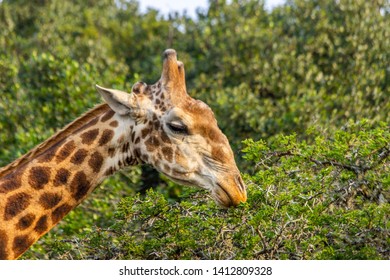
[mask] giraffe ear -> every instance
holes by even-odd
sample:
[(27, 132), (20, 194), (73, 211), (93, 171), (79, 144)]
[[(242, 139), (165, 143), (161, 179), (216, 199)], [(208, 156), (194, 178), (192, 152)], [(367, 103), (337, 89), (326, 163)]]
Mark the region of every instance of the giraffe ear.
[(106, 103), (110, 106), (110, 108), (120, 115), (128, 115), (134, 113), (134, 112), (137, 108), (137, 103), (134, 95), (119, 90), (111, 89), (104, 88), (97, 85), (96, 86), (97, 91), (101, 94)]

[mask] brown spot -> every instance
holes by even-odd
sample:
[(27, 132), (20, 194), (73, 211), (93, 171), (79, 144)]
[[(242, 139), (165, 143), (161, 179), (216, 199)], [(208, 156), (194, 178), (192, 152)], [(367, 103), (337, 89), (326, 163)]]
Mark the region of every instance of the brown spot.
[(35, 219), (35, 215), (30, 213), (21, 218), (18, 222), (16, 226), (17, 229), (19, 230), (23, 230), (31, 226), (31, 225)]
[(48, 162), (52, 161), (52, 160), (56, 154), (56, 152), (60, 146), (61, 145), (57, 144), (47, 150), (44, 154), (38, 157), (38, 162), (41, 163)]
[(7, 199), (7, 203), (5, 207), (4, 214), (4, 218), (6, 221), (11, 219), (18, 214), (24, 210), (29, 206), (31, 198), (31, 196), (25, 193), (18, 193), (11, 196)]
[(12, 178), (6, 180), (2, 183), (0, 185), (0, 193), (7, 193), (11, 191), (15, 190), (21, 187), (21, 181), (20, 177), (18, 178), (13, 178), (14, 176), (10, 177)]
[(110, 109), (109, 111), (105, 113), (101, 119), (101, 122), (105, 122), (110, 119), (112, 118), (112, 117), (115, 113), (114, 111)]
[(54, 186), (59, 186), (67, 184), (70, 174), (71, 173), (67, 170), (63, 168), (62, 168), (58, 170), (54, 180)]
[(155, 101), (155, 102), (158, 106), (160, 103), (160, 99), (157, 98)]
[(24, 252), (33, 244), (34, 240), (27, 235), (21, 235), (23, 236), (18, 236), (14, 238), (13, 245), (13, 249), (15, 256), (18, 256)]
[(32, 188), (37, 189), (37, 190), (41, 189), (49, 182), (50, 174), (50, 168), (48, 167), (36, 166), (38, 167), (32, 167), (29, 174), (28, 181)]
[(45, 209), (49, 209), (53, 208), (57, 205), (58, 205), (62, 198), (61, 195), (54, 193), (46, 193), (42, 194), (39, 200), (40, 205)]
[(34, 228), (35, 231), (40, 234), (44, 233), (48, 228), (48, 224), (47, 219), (49, 218), (45, 215), (38, 220)]
[(8, 237), (5, 231), (1, 230), (0, 231), (0, 260), (4, 260), (8, 259), (7, 247)]
[(162, 150), (163, 155), (166, 160), (170, 162), (172, 162), (173, 158), (173, 152), (172, 148), (168, 147), (163, 147)]
[(150, 152), (154, 150), (158, 147), (159, 141), (157, 137), (153, 135), (149, 137), (145, 142), (146, 147), (149, 152)]
[(127, 153), (129, 149), (130, 145), (129, 142), (126, 142), (126, 144), (125, 142), (121, 148), (121, 152), (123, 153)]
[(137, 137), (135, 140), (134, 144), (138, 144), (140, 141), (140, 137)]
[(135, 131), (133, 131), (131, 135), (131, 142), (134, 142), (135, 135)]
[(110, 123), (109, 125), (113, 127), (117, 127), (118, 125), (118, 121), (115, 120), (111, 122)]
[(141, 132), (141, 136), (143, 140), (147, 135), (151, 134), (150, 133), (150, 129), (149, 128), (144, 128)]
[(89, 122), (80, 129), (83, 129), (84, 130), (94, 125), (98, 122), (99, 118), (97, 117), (94, 118)]
[(83, 133), (80, 136), (82, 140), (82, 143), (88, 145), (92, 144), (94, 140), (95, 140), (99, 133), (99, 129), (96, 128)]
[(134, 158), (130, 157), (126, 157), (125, 162), (127, 166), (131, 165), (135, 165), (136, 164), (136, 160)]
[(111, 147), (108, 149), (108, 154), (111, 158), (112, 157), (115, 155), (116, 149)]
[(89, 165), (95, 173), (99, 172), (103, 163), (103, 159), (104, 160), (102, 156), (99, 152), (94, 152), (91, 156), (91, 157), (88, 162)]
[(59, 163), (66, 159), (73, 151), (76, 147), (75, 142), (72, 140), (64, 145), (58, 152), (56, 156), (56, 162)]
[(79, 150), (74, 154), (70, 160), (71, 163), (79, 165), (80, 164), (83, 162), (88, 153), (88, 151), (84, 149), (81, 149)]
[(106, 144), (113, 138), (114, 134), (114, 132), (112, 130), (106, 129), (103, 133), (100, 139), (99, 140), (99, 145), (102, 146)]
[(110, 176), (116, 172), (114, 171), (116, 171), (114, 167), (111, 167), (107, 169), (104, 174), (106, 176)]
[(161, 134), (161, 138), (164, 143), (171, 144), (171, 142), (168, 136), (165, 131), (162, 131)]
[(84, 172), (80, 171), (75, 174), (75, 175), (70, 185), (70, 189), (73, 197), (75, 198), (73, 199), (79, 200), (83, 198), (88, 192), (90, 188), (90, 184)]
[(134, 151), (134, 155), (136, 158), (140, 158), (141, 152), (140, 153), (140, 148), (135, 148)]
[(154, 121), (153, 124), (155, 130), (159, 130), (160, 126), (160, 122), (157, 120), (158, 121)]
[(58, 207), (53, 211), (51, 217), (53, 225), (54, 224), (58, 223), (72, 208), (71, 206), (65, 203)]

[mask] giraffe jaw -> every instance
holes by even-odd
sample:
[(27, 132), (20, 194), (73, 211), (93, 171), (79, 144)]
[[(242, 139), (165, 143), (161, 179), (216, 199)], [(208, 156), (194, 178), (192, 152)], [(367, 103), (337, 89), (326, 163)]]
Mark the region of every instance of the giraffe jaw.
[[(182, 179), (173, 177), (171, 175), (165, 174), (169, 179), (179, 184), (187, 186), (193, 186), (202, 188), (210, 191), (213, 198), (216, 203), (223, 208), (234, 207), (242, 203), (246, 202), (247, 197), (245, 187), (240, 176), (238, 175), (234, 178), (234, 182), (232, 185), (229, 180), (224, 183), (213, 180), (210, 182), (202, 182), (201, 184), (195, 179), (191, 179), (191, 175), (197, 172), (187, 172), (179, 174), (186, 179)], [(201, 176), (206, 177), (210, 180), (213, 176)]]

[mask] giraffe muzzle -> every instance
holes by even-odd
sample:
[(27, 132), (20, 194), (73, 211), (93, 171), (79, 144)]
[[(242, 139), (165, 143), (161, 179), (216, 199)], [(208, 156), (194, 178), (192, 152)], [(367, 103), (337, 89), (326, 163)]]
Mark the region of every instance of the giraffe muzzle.
[(217, 187), (212, 193), (214, 198), (218, 204), (224, 207), (229, 207), (236, 206), (242, 203), (246, 202), (247, 198), (246, 189), (244, 184), (240, 175), (237, 175), (232, 177), (234, 178), (229, 178), (217, 183)]

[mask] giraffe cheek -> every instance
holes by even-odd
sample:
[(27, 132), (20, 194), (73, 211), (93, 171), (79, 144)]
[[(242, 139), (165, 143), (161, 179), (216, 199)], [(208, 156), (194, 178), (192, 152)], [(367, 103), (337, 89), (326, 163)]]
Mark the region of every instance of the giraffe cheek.
[(174, 161), (175, 165), (178, 165), (184, 167), (182, 168), (186, 168), (188, 167), (188, 163), (186, 158), (184, 157), (183, 153), (182, 153), (177, 149), (176, 148), (174, 155)]
[(155, 135), (151, 135), (145, 142), (146, 149), (148, 152), (152, 152), (156, 150), (157, 149), (159, 145), (159, 141), (158, 139)]
[(173, 150), (172, 148), (168, 146), (164, 146), (161, 150), (163, 158), (166, 162), (171, 163), (172, 163), (174, 154), (173, 155)]

